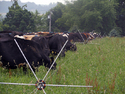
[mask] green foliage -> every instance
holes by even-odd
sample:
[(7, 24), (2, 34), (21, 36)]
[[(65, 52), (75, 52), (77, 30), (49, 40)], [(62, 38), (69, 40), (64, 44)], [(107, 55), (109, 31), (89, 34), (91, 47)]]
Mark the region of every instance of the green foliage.
[(98, 11), (97, 10), (89, 11), (86, 10), (84, 14), (82, 16), (83, 21), (82, 24), (84, 21), (84, 25), (80, 28), (85, 27), (84, 30), (86, 31), (90, 31), (95, 30), (99, 31), (99, 28), (102, 28), (102, 23), (101, 25), (102, 20), (101, 13)]
[(3, 21), (3, 30), (8, 30), (19, 31), (28, 32), (33, 31), (31, 32), (35, 31), (36, 28), (35, 27), (34, 18), (33, 20), (33, 15), (29, 11), (24, 8), (27, 6), (23, 6), (22, 8), (18, 5), (17, 1), (14, 1), (13, 5), (10, 7), (9, 6), (9, 11), (6, 15), (5, 19)]
[[(55, 70), (51, 70), (47, 76), (45, 80), (46, 84), (50, 84), (69, 85), (91, 85), (94, 87), (92, 88), (80, 88), (74, 87), (76, 88), (70, 87), (52, 87), (46, 86), (45, 91), (48, 94), (125, 94), (125, 82), (124, 84), (125, 78), (125, 65), (124, 60), (125, 62), (125, 56), (123, 53), (125, 50), (125, 39), (123, 36), (122, 38), (116, 37), (105, 37), (107, 38), (97, 39), (93, 40), (84, 45), (84, 44), (77, 43), (77, 50), (76, 52), (72, 52), (70, 51), (66, 52), (66, 56), (63, 58), (57, 59), (57, 69)], [(0, 67), (0, 82), (22, 83), (28, 83), (35, 84), (36, 80), (33, 74), (29, 70), (27, 74), (23, 74), (23, 70), (22, 69), (12, 70), (12, 74), (11, 78), (9, 78), (9, 74), (7, 69), (4, 69)], [(37, 91), (37, 94), (43, 93), (43, 91), (37, 90), (36, 87), (34, 86), (4, 85), (0, 84), (0, 93), (3, 94), (33, 94)], [(40, 66), (38, 72), (36, 72), (38, 79), (43, 79), (47, 71), (47, 70), (44, 66)]]
[(112, 37), (120, 37), (120, 36), (122, 29), (117, 27), (115, 28), (114, 28), (109, 32), (109, 36)]
[(28, 6), (26, 5), (25, 5), (21, 8), (18, 4), (16, 0), (15, 0), (12, 6), (10, 8), (9, 6), (9, 11), (6, 16), (6, 17), (3, 22), (2, 27), (3, 30), (14, 30), (26, 32), (41, 31), (48, 31), (49, 29), (49, 19), (47, 18), (50, 13), (50, 11), (52, 12), (51, 19), (51, 27), (53, 32), (57, 32), (72, 31), (72, 28), (73, 30), (76, 25), (78, 27), (76, 28), (82, 31), (89, 32), (90, 32), (94, 30), (98, 33), (100, 33), (103, 35), (108, 35), (112, 28), (116, 27), (120, 27), (122, 30), (120, 31), (120, 35), (125, 35), (125, 25), (124, 27), (125, 21), (125, 5), (124, 0), (76, 0), (66, 1), (66, 4), (58, 3), (56, 4), (58, 5), (51, 9), (49, 11), (42, 15), (39, 15), (38, 11), (36, 9), (35, 13), (31, 13), (24, 8)]
[(36, 31), (44, 31), (44, 26), (46, 26), (45, 19), (44, 20), (44, 15), (43, 14), (41, 15), (36, 9), (35, 13), (32, 13), (35, 25), (36, 29)]
[(117, 26), (121, 28), (122, 30), (121, 34), (124, 35), (125, 35), (125, 25), (124, 27), (125, 23), (125, 1), (123, 0), (117, 0), (115, 1), (119, 4), (116, 8), (117, 14), (117, 18), (116, 22)]
[(71, 27), (69, 31), (72, 32), (78, 32), (78, 26), (74, 25), (73, 27), (72, 25), (72, 29)]
[(116, 3), (114, 1), (104, 0), (78, 0), (76, 1), (68, 2), (65, 6), (64, 11), (63, 9), (62, 17), (57, 20), (58, 24), (59, 23), (63, 22), (64, 24), (63, 23), (64, 27), (66, 25), (68, 30), (72, 28), (75, 25), (77, 25), (79, 29), (81, 29), (85, 31), (85, 32), (89, 32), (93, 30), (97, 30), (95, 31), (100, 32), (103, 34), (108, 34), (111, 29), (115, 26), (116, 15), (116, 11), (115, 9)]
[(3, 31), (3, 27), (2, 22), (3, 18), (1, 14), (0, 15), (0, 31)]
[(67, 30), (67, 26), (65, 25), (63, 20), (60, 20), (60, 19), (62, 16), (63, 11), (65, 7), (66, 6), (61, 3), (57, 3), (57, 6), (50, 10), (52, 12), (51, 19), (52, 27), (52, 31), (56, 32), (60, 32), (65, 31)]

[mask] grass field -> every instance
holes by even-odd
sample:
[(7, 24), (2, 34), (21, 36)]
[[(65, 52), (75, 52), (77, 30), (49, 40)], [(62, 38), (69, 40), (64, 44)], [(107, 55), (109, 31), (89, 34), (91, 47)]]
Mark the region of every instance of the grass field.
[[(105, 38), (92, 40), (86, 44), (77, 43), (77, 50), (76, 52), (72, 52), (70, 51), (66, 52), (66, 56), (63, 58), (57, 59), (57, 69), (55, 70), (51, 70), (49, 74), (47, 76), (45, 80), (46, 84), (50, 84), (69, 85), (90, 85), (94, 87), (90, 88), (64, 87), (47, 87), (44, 89), (47, 94), (125, 94), (125, 38), (116, 38), (112, 37), (112, 38), (107, 37)], [(12, 70), (12, 75), (10, 79), (9, 75), (8, 70), (1, 68), (0, 69), (0, 82), (21, 83), (26, 83), (35, 84), (36, 80), (33, 74), (29, 71), (28, 71), (27, 75), (23, 74), (23, 73), (22, 69)], [(0, 94), (35, 94), (33, 93), (40, 94), (44, 94), (41, 90), (37, 90), (35, 86), (28, 86), (8, 85), (0, 85)], [(38, 78), (39, 79), (43, 79), (47, 71), (47, 69), (43, 66), (41, 66), (36, 74)]]

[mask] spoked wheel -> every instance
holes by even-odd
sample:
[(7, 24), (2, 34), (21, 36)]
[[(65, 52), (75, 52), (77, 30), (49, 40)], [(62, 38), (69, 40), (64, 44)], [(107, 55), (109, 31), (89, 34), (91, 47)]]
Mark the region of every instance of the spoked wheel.
[(45, 89), (46, 85), (46, 83), (42, 80), (40, 80), (36, 82), (35, 85), (38, 90), (42, 90)]

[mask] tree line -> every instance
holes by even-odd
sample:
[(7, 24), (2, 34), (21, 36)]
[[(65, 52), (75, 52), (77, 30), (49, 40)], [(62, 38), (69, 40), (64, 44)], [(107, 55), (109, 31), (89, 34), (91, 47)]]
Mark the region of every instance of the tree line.
[(44, 14), (40, 15), (38, 11), (36, 9), (35, 13), (31, 12), (26, 9), (26, 5), (20, 7), (17, 0), (14, 0), (14, 2), (10, 8), (9, 6), (9, 11), (4, 19), (3, 20), (0, 15), (0, 19), (0, 31), (6, 30), (10, 30), (26, 32), (48, 31), (49, 31), (49, 23), (50, 19), (48, 19), (48, 14), (49, 16), (51, 12), (51, 28), (52, 32), (64, 32), (66, 31), (71, 32), (75, 32), (79, 30), (81, 32), (90, 32), (94, 30), (95, 32), (100, 33), (103, 35), (115, 34), (117, 35), (124, 36), (125, 34), (125, 1), (123, 0), (79, 0), (69, 1), (65, 1), (66, 4), (63, 4), (59, 2), (57, 4), (54, 8), (52, 8), (47, 12)]

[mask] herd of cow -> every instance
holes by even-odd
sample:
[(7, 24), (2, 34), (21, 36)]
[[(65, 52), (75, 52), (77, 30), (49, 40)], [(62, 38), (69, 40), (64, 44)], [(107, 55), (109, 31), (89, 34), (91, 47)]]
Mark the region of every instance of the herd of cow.
[[(50, 68), (50, 67), (53, 62), (55, 57), (60, 51), (66, 41), (68, 40), (68, 41), (61, 53), (60, 56), (64, 57), (65, 56), (65, 52), (69, 50), (74, 51), (78, 50), (77, 49), (77, 47), (74, 42), (82, 42), (90, 40), (95, 38), (97, 36), (93, 35), (96, 33), (91, 34), (89, 33), (78, 33), (80, 32), (74, 33), (52, 33), (46, 32), (28, 33), (24, 33), (16, 31), (1, 31), (0, 34), (0, 66), (5, 68), (8, 69), (14, 69), (18, 68), (23, 67), (23, 70), (25, 73), (28, 67), (27, 63), (19, 49), (18, 46), (19, 45), (21, 49), (28, 61), (34, 72), (39, 66), (43, 65), (48, 68)], [(52, 68), (52, 69), (56, 69), (56, 67), (57, 63), (55, 63)], [(14, 42), (15, 39), (18, 44), (18, 45)]]

